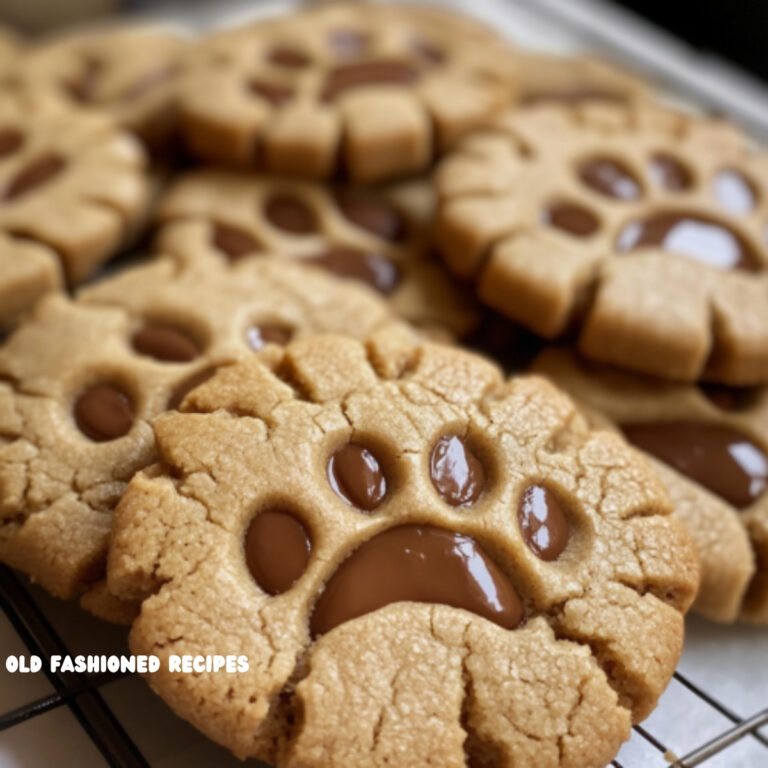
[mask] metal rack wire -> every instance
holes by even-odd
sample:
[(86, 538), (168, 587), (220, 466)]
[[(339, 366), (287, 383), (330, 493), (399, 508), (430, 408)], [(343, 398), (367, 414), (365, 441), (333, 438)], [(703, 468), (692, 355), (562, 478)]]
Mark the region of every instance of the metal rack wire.
[[(702, 76), (695, 84), (686, 79), (684, 69), (675, 66), (674, 50), (665, 50), (666, 56), (648, 55), (642, 51), (659, 51), (659, 40), (652, 40), (645, 49), (630, 46), (616, 33), (612, 18), (598, 14), (603, 23), (592, 26), (580, 13), (580, 9), (597, 1), (573, 3), (556, 0), (517, 0), (516, 4), (503, 0), (473, 0), (473, 7), (494, 7), (500, 13), (529, 12), (561, 29), (569, 28), (576, 36), (589, 40), (591, 47), (625, 58), (702, 103), (736, 114), (757, 133), (768, 135), (768, 112), (763, 116), (751, 111), (740, 110), (732, 89), (714, 88)], [(100, 692), (105, 686), (122, 678), (120, 674), (85, 675), (74, 673), (45, 672), (55, 692), (0, 714), (0, 735), (57, 708), (67, 707), (108, 764), (120, 768), (149, 768), (150, 764)], [(746, 740), (752, 740), (760, 755), (755, 766), (768, 765), (768, 737), (759, 730), (768, 724), (768, 707), (746, 714), (736, 712), (704, 686), (678, 671), (672, 684), (682, 686), (694, 699), (696, 704), (731, 724), (713, 735), (703, 736), (682, 756), (674, 754), (666, 739), (648, 722), (634, 727), (631, 744), (637, 742), (657, 758), (652, 764), (661, 768), (694, 768), (717, 758), (725, 758), (728, 766), (744, 765), (728, 757), (732, 748)], [(43, 670), (48, 670), (47, 660), (54, 654), (65, 655), (71, 652), (23, 580), (7, 568), (0, 566), (0, 607), (30, 653), (44, 659)], [(648, 761), (619, 757), (610, 764), (614, 768), (648, 768)], [(192, 17), (192, 11), (188, 8), (183, 11)], [(454, 0), (454, 5), (461, 5), (461, 0)]]

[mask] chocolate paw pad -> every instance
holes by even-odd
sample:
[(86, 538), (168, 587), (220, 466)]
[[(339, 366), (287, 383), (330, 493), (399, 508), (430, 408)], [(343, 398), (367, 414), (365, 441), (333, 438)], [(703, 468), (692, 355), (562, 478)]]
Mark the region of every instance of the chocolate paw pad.
[(682, 643), (682, 612), (692, 599), (698, 579), (693, 551), (650, 467), (613, 434), (591, 431), (568, 399), (540, 378), (503, 379), (497, 368), (476, 355), (383, 330), (363, 342), (330, 335), (292, 342), (268, 360), (252, 359), (222, 370), (187, 396), (183, 412), (163, 414), (154, 423), (159, 463), (133, 478), (115, 514), (108, 587), (121, 597), (144, 600), (130, 636), (135, 653), (245, 655), (250, 669), (236, 676), (176, 674), (164, 663), (149, 683), (177, 712), (241, 757), (254, 756), (282, 765), (504, 765), (579, 766), (605, 764), (628, 734), (629, 724), (648, 713), (672, 673)]

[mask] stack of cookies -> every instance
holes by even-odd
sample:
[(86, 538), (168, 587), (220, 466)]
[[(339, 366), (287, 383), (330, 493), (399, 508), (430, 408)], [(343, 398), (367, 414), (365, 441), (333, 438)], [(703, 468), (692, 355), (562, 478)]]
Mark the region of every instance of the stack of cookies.
[[(603, 766), (658, 702), (682, 651), (684, 614), (691, 605), (712, 620), (768, 622), (768, 370), (768, 156), (722, 120), (679, 114), (659, 105), (647, 84), (592, 59), (559, 60), (517, 50), (471, 19), (416, 5), (331, 3), (193, 40), (142, 26), (83, 32), (32, 45), (0, 36), (0, 322), (7, 336), (0, 347), (0, 560), (107, 621), (130, 624), (130, 649), (162, 660), (148, 684), (181, 716), (240, 757), (258, 757), (278, 766)], [(245, 657), (238, 671), (181, 672), (167, 662), (174, 655)]]

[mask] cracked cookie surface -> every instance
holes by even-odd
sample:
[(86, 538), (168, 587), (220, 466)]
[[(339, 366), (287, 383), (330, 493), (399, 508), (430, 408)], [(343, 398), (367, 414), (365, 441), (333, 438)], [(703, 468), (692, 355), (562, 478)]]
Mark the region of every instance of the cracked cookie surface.
[(491, 118), (510, 101), (514, 67), (507, 47), (491, 30), (477, 23), (441, 10), (394, 4), (342, 3), (320, 4), (293, 14), (216, 34), (201, 46), (196, 67), (184, 83), (181, 94), (181, 128), (192, 153), (204, 159), (241, 167), (257, 165), (278, 173), (325, 179), (342, 170), (353, 180), (371, 182), (426, 170), (434, 156), (461, 136)]
[(40, 296), (66, 282), (76, 284), (88, 277), (123, 246), (145, 217), (150, 195), (143, 149), (133, 137), (119, 130), (106, 117), (78, 113), (45, 99), (6, 93), (0, 96), (0, 309), (0, 326), (8, 325)]
[[(504, 380), (499, 370), (481, 357), (451, 347), (419, 342), (385, 329), (364, 342), (332, 335), (294, 341), (268, 362), (253, 359), (222, 370), (190, 394), (181, 410), (154, 421), (159, 463), (134, 477), (116, 510), (108, 571), (108, 588), (123, 598), (144, 600), (129, 640), (134, 653), (158, 653), (162, 666), (148, 681), (173, 709), (240, 757), (257, 756), (281, 766), (370, 765), (504, 765), (569, 768), (604, 765), (628, 736), (630, 723), (648, 714), (674, 669), (682, 645), (682, 615), (698, 585), (695, 555), (683, 525), (671, 516), (668, 497), (647, 463), (614, 434), (590, 430), (569, 399), (539, 377)], [(248, 656), (249, 670), (235, 675), (170, 673), (169, 654), (228, 654)]]
[(187, 392), (220, 366), (248, 356), (273, 354), (278, 345), (318, 330), (366, 334), (394, 319), (385, 304), (366, 289), (341, 283), (315, 270), (288, 263), (256, 261), (225, 269), (213, 265), (182, 268), (171, 259), (161, 259), (85, 288), (74, 301), (57, 294), (44, 298), (0, 350), (0, 380), (7, 394), (0, 410), (0, 560), (24, 571), (56, 596), (70, 597), (93, 586), (104, 574), (111, 513), (131, 475), (156, 460), (150, 422), (157, 414), (179, 405)]
[(431, 228), (435, 195), (426, 179), (374, 188), (363, 188), (345, 185), (328, 188), (315, 183), (209, 169), (191, 173), (177, 181), (160, 203), (158, 217), (164, 225), (156, 241), (159, 252), (174, 254), (184, 263), (206, 260), (232, 264), (242, 258), (270, 256), (294, 258), (322, 267), (338, 276), (362, 281), (386, 298), (395, 313), (424, 330), (463, 338), (478, 324), (478, 309), (470, 293), (455, 284), (431, 251)]
[(607, 419), (652, 460), (675, 505), (675, 514), (686, 524), (700, 553), (701, 585), (693, 610), (720, 622), (743, 620), (768, 624), (768, 443), (768, 393), (762, 388), (732, 388), (714, 385), (695, 386), (667, 383), (587, 362), (565, 349), (548, 349), (533, 362), (532, 370), (550, 377), (589, 409), (599, 425)]
[(75, 107), (103, 112), (109, 115), (122, 127), (134, 133), (149, 146), (159, 146), (176, 127), (177, 85), (189, 53), (189, 43), (179, 35), (158, 27), (136, 25), (117, 28), (94, 29), (62, 35), (41, 41), (27, 50), (19, 62), (15, 79), (24, 89), (49, 93)]
[(436, 235), (444, 257), (455, 273), (475, 281), (481, 300), (546, 337), (556, 338), (576, 329), (580, 351), (588, 358), (672, 380), (695, 381), (703, 378), (735, 385), (751, 385), (768, 381), (768, 245), (764, 237), (768, 211), (768, 154), (752, 146), (744, 135), (721, 120), (674, 113), (648, 104), (629, 106), (592, 105), (534, 108), (506, 114), (492, 129), (467, 138), (437, 173), (441, 201)]

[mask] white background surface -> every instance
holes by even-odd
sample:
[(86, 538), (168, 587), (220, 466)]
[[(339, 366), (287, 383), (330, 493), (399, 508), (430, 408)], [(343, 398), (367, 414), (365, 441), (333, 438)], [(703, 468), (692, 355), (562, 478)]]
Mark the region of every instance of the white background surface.
[[(710, 98), (768, 137), (768, 97), (762, 89), (713, 60), (697, 58), (683, 46), (628, 24), (620, 14), (609, 13), (595, 0), (475, 0), (465, 3), (447, 0), (446, 4), (476, 13), (518, 43), (553, 51), (572, 51), (597, 44), (608, 48), (647, 68), (662, 67), (664, 80), (683, 87), (685, 95)], [(679, 668), (685, 677), (744, 718), (768, 706), (768, 629), (718, 627), (693, 617), (688, 622), (687, 644)], [(102, 695), (153, 768), (208, 766), (223, 768), (245, 765), (195, 732), (191, 727), (174, 716), (138, 677), (112, 682), (101, 689)], [(0, 767), (5, 768), (100, 768), (106, 764), (66, 706), (0, 733)], [(679, 757), (731, 727), (732, 723), (675, 680), (643, 727)], [(31, 590), (73, 653), (125, 653), (125, 630), (104, 625), (81, 612), (75, 605), (64, 604), (35, 589)], [(0, 612), (0, 713), (54, 692), (43, 675), (11, 675), (3, 669), (6, 656), (26, 652), (23, 644), (5, 617)], [(252, 16), (255, 3), (225, 3), (213, 1), (197, 5), (181, 22), (195, 29), (233, 22)], [(768, 750), (748, 735), (726, 752), (706, 762), (707, 768), (764, 768), (768, 763)], [(646, 740), (636, 733), (617, 758), (625, 768), (662, 768), (668, 761)], [(564, 27), (545, 12), (553, 7), (567, 12), (572, 24)], [(259, 3), (260, 13), (270, 13), (287, 5), (280, 2)]]

